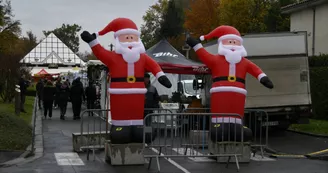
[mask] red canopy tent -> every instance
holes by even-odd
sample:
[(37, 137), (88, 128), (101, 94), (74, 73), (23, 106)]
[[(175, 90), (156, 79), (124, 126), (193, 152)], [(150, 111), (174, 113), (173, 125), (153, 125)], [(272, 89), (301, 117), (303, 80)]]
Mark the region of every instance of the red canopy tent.
[(184, 74), (209, 74), (210, 72), (209, 70), (204, 64), (188, 59), (173, 47), (167, 40), (164, 39), (159, 42), (149, 49), (148, 49), (146, 53), (151, 57), (160, 65), (162, 69), (165, 73)]
[(48, 78), (46, 79), (50, 80), (54, 77), (52, 76), (58, 76), (59, 74), (60, 73), (52, 74), (48, 73), (45, 69), (42, 68), (40, 71), (33, 76), (35, 80), (37, 80), (41, 78)]
[(43, 69), (42, 69), (37, 73), (34, 75), (41, 76), (49, 75), (49, 73)]

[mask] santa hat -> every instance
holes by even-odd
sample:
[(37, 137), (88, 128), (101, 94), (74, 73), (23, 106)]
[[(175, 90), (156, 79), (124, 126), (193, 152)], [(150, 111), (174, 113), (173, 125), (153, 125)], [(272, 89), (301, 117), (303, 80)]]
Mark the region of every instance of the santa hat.
[(107, 25), (104, 29), (99, 32), (97, 36), (99, 35), (101, 36), (106, 34), (109, 32), (114, 32), (114, 37), (116, 37), (123, 34), (134, 34), (140, 36), (140, 32), (139, 32), (137, 27), (135, 23), (131, 20), (127, 18), (116, 18)]
[(241, 36), (241, 35), (237, 29), (231, 26), (223, 25), (221, 26), (220, 26), (215, 29), (208, 34), (200, 37), (201, 42), (202, 41), (207, 40), (214, 38), (218, 38), (218, 40), (219, 42), (225, 39), (234, 39), (238, 40), (242, 42), (243, 40)]

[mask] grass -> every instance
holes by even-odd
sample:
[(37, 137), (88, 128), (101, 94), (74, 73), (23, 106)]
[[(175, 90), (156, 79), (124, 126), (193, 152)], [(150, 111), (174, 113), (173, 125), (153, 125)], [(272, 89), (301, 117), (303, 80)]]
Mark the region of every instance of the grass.
[(26, 97), (25, 108), (26, 112), (28, 113), (21, 113), (20, 116), (16, 116), (15, 113), (14, 109), (14, 105), (13, 103), (9, 104), (1, 102), (0, 103), (0, 150), (21, 150), (21, 151), (25, 150), (27, 146), (31, 143), (31, 123), (34, 100), (34, 97)]
[(293, 124), (290, 128), (290, 130), (294, 130), (297, 131), (310, 133), (315, 134), (324, 135), (328, 135), (328, 121), (323, 120), (319, 120), (311, 119), (309, 124)]

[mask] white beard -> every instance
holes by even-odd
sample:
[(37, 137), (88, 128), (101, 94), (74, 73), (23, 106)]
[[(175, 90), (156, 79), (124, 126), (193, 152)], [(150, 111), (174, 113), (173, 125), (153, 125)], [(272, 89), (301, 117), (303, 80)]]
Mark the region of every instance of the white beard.
[[(128, 63), (133, 63), (137, 62), (140, 58), (140, 54), (146, 52), (143, 44), (139, 38), (139, 41), (137, 42), (131, 42), (121, 43), (117, 37), (115, 40), (115, 52), (119, 54), (122, 54), (123, 59)], [(130, 45), (132, 48), (133, 49), (128, 48)]]
[[(223, 45), (221, 41), (219, 44), (219, 49), (218, 54), (221, 55), (225, 56), (226, 61), (227, 61), (232, 64), (235, 64), (240, 62), (242, 58), (243, 57), (247, 56), (247, 53), (244, 47), (244, 46), (227, 45)], [(234, 49), (234, 51), (230, 50), (233, 49)]]

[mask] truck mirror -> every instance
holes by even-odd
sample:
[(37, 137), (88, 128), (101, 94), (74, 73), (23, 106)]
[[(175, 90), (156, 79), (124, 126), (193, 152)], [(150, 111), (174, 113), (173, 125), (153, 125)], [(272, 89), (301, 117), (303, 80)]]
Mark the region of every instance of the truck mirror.
[(199, 86), (198, 80), (196, 79), (194, 79), (193, 82), (193, 88), (194, 90), (198, 90)]
[(183, 87), (181, 82), (178, 82), (177, 84), (178, 88), (177, 89), (179, 93), (183, 93)]
[(202, 79), (199, 79), (197, 80), (198, 86), (197, 90), (198, 89), (203, 89), (204, 88), (204, 84)]

